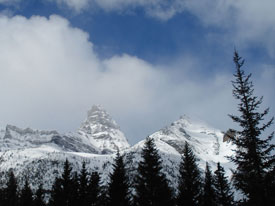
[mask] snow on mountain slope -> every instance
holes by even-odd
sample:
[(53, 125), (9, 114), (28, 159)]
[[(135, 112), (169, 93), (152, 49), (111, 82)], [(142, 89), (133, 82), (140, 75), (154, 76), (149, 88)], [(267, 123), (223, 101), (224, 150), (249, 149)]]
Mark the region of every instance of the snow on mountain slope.
[(7, 125), (5, 131), (2, 131), (0, 137), (0, 151), (6, 151), (14, 149), (33, 148), (38, 147), (42, 145), (46, 145), (51, 146), (62, 151), (86, 152), (91, 153), (97, 153), (99, 152), (97, 148), (90, 144), (83, 142), (81, 138), (72, 134), (61, 135), (56, 131), (45, 131), (33, 130), (29, 128), (23, 129), (11, 125)]
[(74, 152), (67, 152), (61, 151), (50, 146), (43, 145), (39, 147), (34, 148), (16, 149), (3, 152), (0, 152), (0, 176), (3, 182), (7, 181), (6, 175), (8, 170), (12, 168), (16, 176), (20, 177), (19, 181), (21, 186), (23, 185), (24, 179), (27, 176), (32, 187), (32, 188), (36, 189), (40, 183), (43, 183), (45, 189), (50, 189), (56, 177), (61, 175), (63, 168), (64, 163), (67, 158), (72, 165), (73, 171), (81, 171), (82, 162), (85, 161), (88, 169), (90, 172), (97, 171), (102, 175), (102, 179), (108, 180), (108, 176), (111, 169), (112, 162), (115, 155), (116, 154), (102, 155), (88, 153)]
[[(199, 160), (199, 165), (203, 170), (207, 161), (213, 168), (216, 168), (216, 163), (220, 162), (224, 167), (229, 168), (233, 166), (226, 157), (233, 155), (233, 145), (229, 142), (223, 142), (223, 134), (220, 130), (216, 129), (210, 127), (204, 123), (197, 121), (195, 121), (190, 118), (186, 116), (182, 116), (180, 119), (174, 122), (170, 125), (151, 135), (150, 137), (157, 141), (164, 142), (169, 145), (173, 147), (177, 152), (181, 154), (183, 150), (185, 142), (189, 143), (193, 150), (193, 151)], [(228, 169), (228, 175), (230, 172)]]
[(56, 131), (44, 131), (34, 130), (29, 128), (23, 129), (11, 125), (7, 125), (5, 130), (0, 130), (0, 151), (7, 151), (12, 149), (29, 148), (34, 148), (39, 147), (43, 145), (51, 146), (62, 151), (81, 152), (101, 154), (109, 153), (113, 153), (119, 150), (123, 150), (130, 147), (129, 143), (124, 135), (119, 129), (119, 127), (116, 122), (112, 119), (108, 113), (99, 106), (93, 106), (91, 110), (88, 113), (87, 119), (83, 122), (80, 128), (77, 133), (60, 134)]
[(129, 148), (130, 146), (126, 138), (115, 121), (111, 117), (101, 106), (96, 106), (94, 105), (91, 110), (88, 111), (87, 118), (82, 124), (78, 132), (79, 135), (85, 138), (93, 145), (94, 145), (101, 150), (103, 154), (106, 153), (112, 153), (118, 150), (123, 150)]
[[(100, 106), (93, 106), (89, 112), (87, 118), (82, 124), (77, 133), (73, 133), (62, 135), (55, 131), (40, 131), (29, 129), (22, 129), (8, 125), (5, 130), (0, 130), (0, 174), (3, 174), (12, 168), (17, 176), (25, 177), (28, 176), (33, 187), (36, 188), (40, 182), (44, 183), (46, 189), (50, 189), (55, 177), (61, 174), (63, 167), (63, 163), (67, 159), (71, 162), (75, 171), (80, 171), (82, 161), (85, 161), (90, 171), (97, 171), (102, 174), (103, 185), (108, 182), (109, 174), (112, 170), (112, 164), (117, 148), (124, 155), (130, 180), (133, 180), (137, 171), (138, 163), (141, 159), (141, 153), (145, 140), (142, 141), (131, 147), (116, 123)], [(163, 172), (165, 172), (172, 185), (176, 188), (179, 174), (179, 165), (181, 161), (181, 154), (186, 141), (190, 144), (198, 158), (200, 168), (204, 170), (206, 160), (211, 165), (213, 170), (216, 168), (216, 162), (220, 162), (225, 168), (229, 176), (231, 165), (225, 157), (225, 155), (233, 155), (231, 144), (222, 140), (223, 134), (218, 130), (184, 116), (170, 125), (149, 136), (154, 139), (155, 143), (163, 162)], [(3, 175), (1, 179), (6, 179)]]

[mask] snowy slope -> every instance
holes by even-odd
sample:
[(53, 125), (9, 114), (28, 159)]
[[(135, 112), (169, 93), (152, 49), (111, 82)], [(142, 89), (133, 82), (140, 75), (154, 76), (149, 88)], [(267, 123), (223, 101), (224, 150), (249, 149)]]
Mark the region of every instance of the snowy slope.
[[(186, 116), (181, 116), (180, 119), (174, 122), (170, 125), (160, 130), (150, 136), (152, 138), (157, 142), (162, 142), (167, 144), (175, 149), (178, 153), (182, 154), (185, 142), (188, 142), (191, 147), (192, 147), (193, 151), (199, 160), (199, 165), (203, 170), (207, 161), (215, 170), (216, 166), (216, 163), (219, 162), (225, 167), (227, 168), (227, 175), (231, 174), (229, 168), (233, 167), (233, 166), (226, 157), (233, 155), (232, 146), (231, 142), (223, 142), (223, 138), (224, 134), (219, 130), (215, 129), (200, 121), (196, 121)], [(171, 151), (168, 152), (171, 153)]]
[[(42, 181), (49, 190), (55, 177), (61, 174), (63, 164), (66, 158), (73, 164), (73, 168), (77, 171), (80, 170), (82, 161), (85, 161), (90, 171), (97, 171), (101, 173), (104, 185), (108, 182), (108, 176), (112, 169), (112, 164), (117, 148), (124, 154), (128, 172), (131, 180), (135, 176), (138, 163), (141, 159), (141, 153), (145, 140), (142, 141), (131, 147), (123, 133), (119, 130), (119, 126), (115, 122), (105, 110), (98, 106), (93, 106), (89, 112), (87, 118), (82, 124), (79, 130), (75, 133), (63, 135), (55, 131), (41, 131), (29, 129), (22, 129), (8, 125), (5, 130), (0, 130), (0, 172), (5, 172), (12, 168), (16, 175), (28, 176), (34, 188)], [(223, 134), (218, 130), (210, 127), (203, 123), (191, 120), (189, 117), (183, 116), (172, 124), (149, 136), (154, 139), (155, 143), (163, 162), (163, 170), (167, 175), (172, 184), (176, 187), (179, 167), (183, 147), (186, 141), (190, 144), (199, 160), (199, 166), (204, 170), (206, 161), (210, 163), (215, 170), (217, 162), (221, 162), (229, 175), (232, 166), (224, 156), (232, 154), (232, 144), (222, 141)], [(1, 179), (5, 179), (4, 175)]]
[(65, 134), (67, 135), (60, 134), (56, 131), (45, 131), (33, 130), (29, 128), (23, 129), (11, 125), (7, 125), (5, 131), (1, 130), (0, 141), (0, 150), (2, 152), (16, 149), (33, 148), (39, 147), (42, 145), (46, 145), (64, 151), (86, 152), (93, 153), (99, 153), (99, 149), (90, 144), (86, 144), (81, 138), (75, 135), (71, 134)]

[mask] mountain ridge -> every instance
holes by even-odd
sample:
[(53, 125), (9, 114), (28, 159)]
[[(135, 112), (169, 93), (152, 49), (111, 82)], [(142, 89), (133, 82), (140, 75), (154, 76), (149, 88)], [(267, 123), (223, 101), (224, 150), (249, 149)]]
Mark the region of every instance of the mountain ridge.
[[(0, 141), (0, 172), (3, 173), (12, 168), (17, 175), (25, 175), (30, 177), (32, 186), (37, 187), (37, 182), (43, 181), (47, 189), (51, 187), (52, 182), (56, 176), (60, 175), (63, 167), (63, 163), (67, 158), (72, 164), (76, 171), (80, 170), (82, 161), (86, 162), (91, 171), (97, 171), (102, 174), (102, 178), (107, 184), (110, 171), (112, 171), (112, 162), (118, 149), (124, 156), (127, 165), (128, 175), (133, 177), (135, 175), (138, 163), (141, 159), (141, 153), (145, 140), (143, 140), (132, 146), (128, 143), (127, 139), (120, 130), (118, 125), (102, 107), (97, 105), (92, 107), (87, 113), (87, 117), (75, 133), (61, 134), (56, 131), (44, 131), (34, 130), (29, 128), (21, 129), (15, 126), (7, 125), (6, 130), (1, 130)], [(163, 170), (167, 175), (168, 179), (174, 184), (177, 185), (178, 172), (183, 145), (187, 142), (190, 144), (199, 160), (199, 166), (203, 170), (206, 162), (209, 162), (210, 166), (214, 167), (218, 161), (224, 166), (229, 176), (232, 165), (225, 157), (225, 155), (233, 155), (231, 142), (223, 142), (223, 134), (220, 130), (212, 128), (204, 124), (197, 122), (186, 116), (182, 116), (179, 120), (175, 121), (169, 125), (149, 136), (155, 140), (155, 143), (163, 162), (164, 167)]]

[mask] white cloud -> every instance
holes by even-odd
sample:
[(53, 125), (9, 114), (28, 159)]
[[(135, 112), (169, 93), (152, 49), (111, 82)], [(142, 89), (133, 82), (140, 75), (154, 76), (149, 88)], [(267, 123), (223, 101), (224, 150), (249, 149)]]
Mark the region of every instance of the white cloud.
[[(193, 58), (186, 58), (174, 67), (185, 68), (180, 81), (176, 74), (162, 69), (134, 56), (124, 55), (102, 60), (98, 58), (87, 33), (71, 26), (67, 20), (54, 14), (48, 19), (43, 17), (35, 16), (28, 19), (21, 16), (10, 17), (0, 16), (0, 92), (1, 96), (0, 123), (2, 127), (9, 123), (24, 127), (29, 126), (42, 129), (57, 129), (63, 131), (71, 131), (76, 129), (85, 117), (86, 110), (93, 104), (102, 104), (118, 121), (133, 143), (143, 138), (148, 134), (177, 119), (180, 115), (185, 113), (197, 116), (215, 126), (226, 129), (232, 122), (226, 115), (234, 110), (235, 105), (231, 95), (230, 75), (222, 74), (207, 80), (201, 79), (194, 80), (187, 75), (192, 66), (203, 67), (203, 63)], [(265, 67), (265, 71), (258, 80), (263, 89), (271, 84), (261, 84), (266, 82), (272, 72), (272, 67)], [(267, 103), (274, 101), (274, 95)]]

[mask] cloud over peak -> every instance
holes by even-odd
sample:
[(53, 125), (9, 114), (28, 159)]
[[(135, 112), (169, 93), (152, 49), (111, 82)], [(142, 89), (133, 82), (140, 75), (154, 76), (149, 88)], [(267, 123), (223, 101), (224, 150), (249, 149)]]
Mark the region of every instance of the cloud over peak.
[[(71, 131), (78, 127), (85, 115), (87, 109), (94, 104), (101, 104), (110, 112), (122, 127), (131, 141), (135, 142), (174, 120), (184, 113), (197, 116), (219, 128), (228, 127), (230, 121), (226, 114), (233, 112), (234, 105), (231, 94), (230, 75), (223, 73), (209, 77), (192, 79), (189, 74), (199, 76), (198, 71), (202, 68), (207, 70), (204, 63), (197, 58), (189, 57), (182, 58), (178, 65), (167, 63), (170, 67), (163, 69), (164, 65), (155, 65), (137, 57), (126, 54), (113, 56), (109, 58), (100, 59), (91, 42), (88, 33), (71, 25), (68, 20), (57, 15), (53, 15), (48, 18), (39, 16), (28, 18), (21, 16), (8, 17), (1, 15), (0, 20), (0, 92), (1, 96), (0, 123), (2, 127), (8, 123), (24, 127), (29, 126), (42, 129), (57, 129), (63, 131)], [(258, 82), (265, 82), (260, 91), (270, 91), (270, 86), (273, 79), (269, 77), (274, 74), (274, 66), (265, 66), (265, 75), (259, 75)], [(180, 74), (175, 74), (171, 68), (176, 68), (175, 72), (181, 70)], [(273, 101), (275, 97), (270, 97), (268, 104)]]

